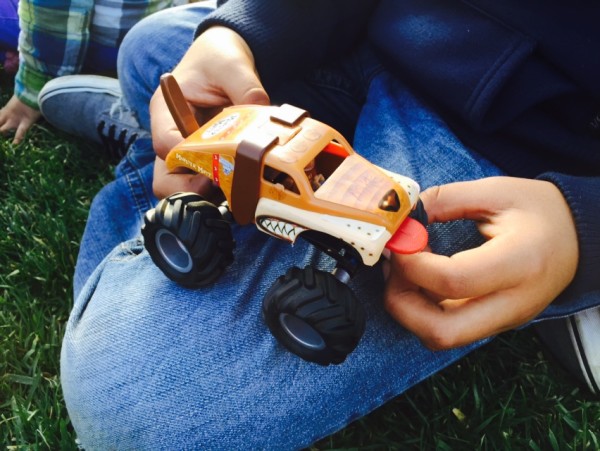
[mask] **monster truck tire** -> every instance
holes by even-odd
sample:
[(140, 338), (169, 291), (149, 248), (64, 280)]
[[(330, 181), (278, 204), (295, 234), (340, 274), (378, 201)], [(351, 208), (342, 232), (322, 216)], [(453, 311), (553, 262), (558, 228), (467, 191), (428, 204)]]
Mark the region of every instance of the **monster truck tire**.
[(424, 227), (427, 227), (428, 223), (428, 215), (424, 207), (423, 203), (421, 199), (419, 199), (415, 207), (409, 216), (421, 223)]
[(289, 350), (305, 360), (323, 365), (342, 363), (358, 344), (364, 332), (365, 326), (365, 314), (355, 295), (349, 287), (331, 274), (308, 267), (301, 269), (293, 267), (284, 275), (278, 278), (266, 294), (263, 303), (263, 315), (270, 330), (277, 340)]
[(172, 280), (185, 287), (194, 288), (209, 284), (216, 280), (233, 260), (234, 241), (229, 223), (224, 220), (218, 208), (195, 193), (177, 193), (160, 201), (157, 206), (146, 213), (142, 230), (145, 246), (155, 264)]

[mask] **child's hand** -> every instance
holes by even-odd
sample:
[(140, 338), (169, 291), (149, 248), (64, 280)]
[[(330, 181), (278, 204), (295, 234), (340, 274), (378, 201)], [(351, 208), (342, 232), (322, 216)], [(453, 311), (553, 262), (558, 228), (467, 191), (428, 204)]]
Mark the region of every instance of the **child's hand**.
[(4, 108), (0, 109), (0, 133), (4, 136), (12, 132), (14, 132), (13, 144), (19, 144), (23, 139), (26, 133), (29, 129), (41, 116), (40, 112), (26, 105), (13, 95)]
[(441, 222), (465, 218), (477, 221), (479, 230), (488, 241), (479, 247), (447, 257), (425, 252), (413, 255), (392, 255), (390, 277), (387, 284), (386, 308), (397, 321), (417, 335), (431, 349), (444, 349), (464, 345), (517, 327), (533, 319), (561, 293), (573, 279), (578, 261), (578, 240), (570, 209), (557, 187), (549, 182), (505, 177), (498, 177), (469, 182), (462, 182), (428, 189), (421, 196), (431, 222)]
[[(252, 54), (244, 40), (232, 30), (222, 27), (212, 27), (197, 38), (172, 73), (177, 81), (186, 99), (196, 114), (200, 125), (217, 110), (232, 104), (269, 104), (269, 98), (257, 75)], [(150, 104), (151, 124), (154, 147), (158, 156), (164, 158), (170, 149), (182, 139), (159, 88), (154, 95)]]

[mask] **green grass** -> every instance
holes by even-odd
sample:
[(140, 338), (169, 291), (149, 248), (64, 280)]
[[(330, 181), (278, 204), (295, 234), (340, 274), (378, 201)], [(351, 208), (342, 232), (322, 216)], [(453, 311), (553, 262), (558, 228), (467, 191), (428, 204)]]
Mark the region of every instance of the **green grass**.
[[(82, 233), (92, 195), (110, 178), (109, 164), (98, 151), (59, 134), (42, 124), (32, 129), (23, 145), (13, 146), (8, 139), (0, 139), (0, 407), (0, 444), (3, 449), (74, 449), (75, 444), (69, 420), (62, 399), (59, 383), (59, 359), (61, 339), (72, 302), (72, 274), (78, 250), (78, 240)], [(10, 80), (2, 76), (0, 102), (4, 105), (10, 93)]]
[(570, 381), (564, 373), (540, 351), (540, 345), (531, 331), (507, 334), (422, 383), (336, 435), (319, 443), (314, 449), (336, 449), (352, 447), (355, 443), (361, 449), (511, 450), (567, 450), (600, 449), (600, 403)]
[[(31, 130), (25, 143), (13, 147), (8, 139), (0, 139), (0, 449), (76, 449), (75, 438), (63, 401), (59, 381), (59, 359), (61, 339), (72, 302), (71, 277), (88, 209), (94, 193), (111, 178), (111, 164), (95, 149), (59, 133), (42, 124)], [(600, 449), (600, 402), (572, 383), (567, 376), (543, 351), (533, 332), (527, 330), (504, 335), (496, 341), (443, 371), (338, 433), (314, 445), (312, 449), (436, 449), (445, 450), (500, 449), (567, 450)], [(10, 81), (0, 74), (0, 101), (4, 104), (10, 93)]]

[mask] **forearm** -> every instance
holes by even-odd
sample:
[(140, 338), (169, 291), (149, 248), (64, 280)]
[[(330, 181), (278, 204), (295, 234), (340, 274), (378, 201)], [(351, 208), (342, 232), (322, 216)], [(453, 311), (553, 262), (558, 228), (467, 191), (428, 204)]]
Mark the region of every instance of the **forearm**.
[(252, 50), (260, 76), (267, 89), (282, 80), (297, 77), (310, 69), (327, 63), (328, 60), (336, 59), (353, 48), (365, 32), (368, 20), (378, 2), (359, 0), (293, 0), (281, 2), (230, 0), (218, 9), (199, 25), (197, 36), (213, 25), (225, 26), (232, 29), (242, 36)]
[(19, 7), (19, 15), (21, 32), (20, 37), (20, 50), (21, 63), (15, 81), (15, 94), (21, 101), (29, 106), (37, 108), (37, 95), (46, 82), (58, 76), (77, 73), (81, 70), (84, 60), (89, 38), (89, 29), (94, 4), (93, 0), (66, 0), (54, 1), (51, 7), (43, 5), (48, 2), (29, 0), (21, 0)]

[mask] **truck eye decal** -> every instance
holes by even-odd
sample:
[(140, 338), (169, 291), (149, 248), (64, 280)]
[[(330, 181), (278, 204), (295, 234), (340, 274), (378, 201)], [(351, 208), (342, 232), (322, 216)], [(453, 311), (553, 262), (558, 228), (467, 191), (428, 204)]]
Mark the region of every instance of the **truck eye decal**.
[(396, 191), (392, 189), (386, 193), (380, 201), (378, 207), (383, 210), (393, 212), (398, 212), (400, 208), (400, 202), (399, 197)]
[(308, 229), (302, 227), (296, 224), (281, 220), (273, 217), (262, 216), (256, 219), (256, 224), (269, 234), (294, 243), (296, 239), (300, 234)]

